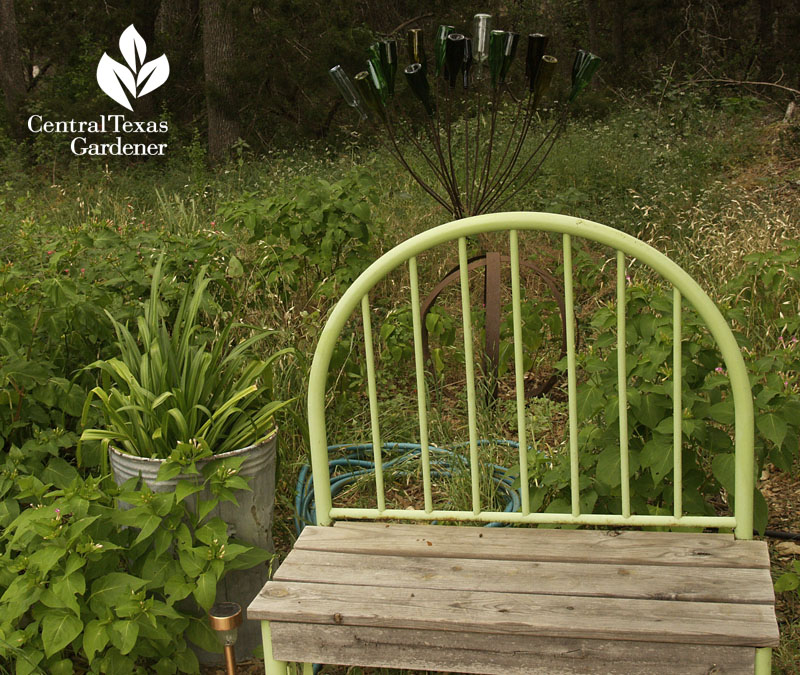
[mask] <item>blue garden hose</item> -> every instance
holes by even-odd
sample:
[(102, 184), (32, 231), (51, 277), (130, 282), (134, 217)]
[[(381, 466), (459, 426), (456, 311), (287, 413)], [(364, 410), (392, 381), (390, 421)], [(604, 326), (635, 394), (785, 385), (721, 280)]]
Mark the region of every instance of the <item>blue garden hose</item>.
[[(331, 482), (331, 498), (335, 496), (361, 476), (374, 474), (373, 445), (369, 443), (353, 445), (343, 444), (329, 446), (328, 451), (348, 449), (351, 454), (329, 461), (329, 470)], [(295, 526), (298, 536), (306, 524), (316, 524), (313, 485), (313, 475), (308, 464), (301, 468), (298, 478), (295, 497)], [(451, 449), (429, 446), (431, 474), (433, 478), (453, 476), (453, 467), (468, 468), (468, 458), (454, 450), (467, 446), (467, 442), (455, 445)], [(514, 478), (505, 467), (491, 464), (492, 478), (498, 493), (506, 497), (505, 512), (514, 512), (520, 510), (521, 500), (518, 490), (513, 487)], [(398, 464), (419, 458), (421, 454), (421, 445), (413, 443), (385, 443), (381, 446), (384, 454), (392, 457), (383, 463), (384, 470)], [(518, 442), (503, 440), (479, 440), (478, 445), (502, 445), (518, 448)], [(487, 527), (502, 527), (502, 523), (492, 522)], [(407, 475), (411, 472), (404, 471), (399, 475)]]

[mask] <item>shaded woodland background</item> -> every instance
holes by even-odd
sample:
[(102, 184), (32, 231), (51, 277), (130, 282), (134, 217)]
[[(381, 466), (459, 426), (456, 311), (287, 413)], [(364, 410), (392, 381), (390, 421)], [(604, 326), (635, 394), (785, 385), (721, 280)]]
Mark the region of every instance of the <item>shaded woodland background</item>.
[[(110, 111), (109, 102), (95, 83), (96, 64), (103, 51), (118, 54), (117, 39), (131, 22), (147, 42), (150, 57), (167, 53), (172, 72), (166, 85), (136, 102), (134, 119), (169, 118), (174, 142), (203, 144), (211, 161), (223, 160), (238, 142), (258, 153), (315, 138), (336, 141), (356, 122), (328, 79), (326, 70), (339, 62), (352, 75), (363, 68), (364, 50), (376, 35), (403, 38), (406, 28), (423, 27), (430, 47), (436, 24), (449, 23), (469, 34), (472, 14), (482, 10), (494, 14), (496, 28), (550, 34), (550, 52), (558, 56), (565, 76), (577, 46), (590, 49), (606, 61), (598, 77), (606, 98), (589, 97), (583, 105), (598, 115), (620, 94), (652, 89), (665, 80), (772, 82), (793, 90), (800, 89), (800, 7), (795, 0), (544, 0), (537, 2), (488, 0), (482, 3), (434, 0), (235, 0), (166, 0), (145, 2), (93, 1), (69, 3), (46, 0), (0, 0), (0, 84), (5, 102), (0, 111), (0, 142), (34, 143), (24, 121), (34, 112), (50, 119), (92, 119)], [(748, 86), (785, 97), (786, 90), (761, 84)]]

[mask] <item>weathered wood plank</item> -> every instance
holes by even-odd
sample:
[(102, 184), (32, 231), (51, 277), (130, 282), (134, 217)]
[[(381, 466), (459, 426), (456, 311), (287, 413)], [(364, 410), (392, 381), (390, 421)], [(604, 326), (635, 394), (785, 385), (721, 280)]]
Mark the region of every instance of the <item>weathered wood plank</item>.
[(449, 557), (495, 560), (529, 560), (533, 561), (614, 563), (628, 565), (670, 565), (753, 568), (770, 568), (766, 542), (734, 540), (730, 535), (663, 532), (573, 530), (526, 528), (453, 527), (434, 525), (413, 525), (381, 523), (339, 522), (333, 527), (306, 527), (296, 543), (295, 548), (311, 550), (384, 555)]
[(248, 609), (248, 618), (308, 623), (527, 635), (579, 638), (689, 643), (760, 647), (778, 645), (778, 629), (773, 607), (764, 605), (605, 598), (391, 588), (272, 581), (267, 584)]
[(575, 675), (624, 673), (628, 675), (724, 675), (752, 675), (754, 667), (754, 652), (752, 648), (621, 641), (610, 641), (476, 633), (454, 634), (449, 632), (387, 629), (367, 627), (331, 626), (275, 622), (272, 626), (275, 656), (281, 660), (364, 666), (504, 675)]
[(491, 560), (395, 556), (388, 562), (386, 556), (313, 551), (294, 549), (273, 576), (276, 581), (303, 582), (490, 592), (694, 601), (773, 604), (774, 595), (770, 573), (768, 569), (750, 569), (637, 565)]

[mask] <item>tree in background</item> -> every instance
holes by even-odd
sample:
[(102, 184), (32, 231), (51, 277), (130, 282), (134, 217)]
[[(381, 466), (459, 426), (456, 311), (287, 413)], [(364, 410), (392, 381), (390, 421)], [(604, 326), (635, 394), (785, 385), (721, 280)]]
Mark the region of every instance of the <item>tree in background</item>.
[(173, 144), (188, 144), (196, 129), (206, 134), (209, 159), (222, 160), (239, 137), (257, 152), (311, 138), (343, 138), (356, 122), (327, 77), (328, 68), (340, 63), (351, 76), (365, 67), (365, 47), (377, 37), (401, 36), (408, 27), (424, 28), (430, 42), (437, 25), (443, 22), (468, 31), (475, 11), (492, 12), (498, 28), (549, 34), (561, 67), (568, 72), (576, 47), (586, 44), (606, 62), (598, 80), (612, 87), (651, 91), (657, 82), (702, 80), (769, 81), (800, 89), (800, 5), (794, 0), (589, 0), (561, 1), (489, 0), (479, 3), (463, 0), (169, 0), (138, 3), (25, 1), (24, 13), (13, 0), (0, 0), (0, 81), (4, 102), (0, 116), (0, 136), (14, 136), (32, 147), (34, 161), (59, 156), (25, 131), (23, 119), (34, 112), (56, 119), (91, 119), (109, 111), (108, 100), (96, 86), (94, 70), (102, 51), (116, 50), (120, 33), (133, 22), (153, 53), (166, 53), (170, 63), (169, 83), (136, 103), (135, 114), (150, 117), (168, 113)]
[(17, 28), (13, 0), (0, 0), (0, 88), (3, 92), (8, 126), (14, 136), (21, 136), (22, 127), (18, 119), (18, 112), (27, 90), (24, 67), (19, 52)]

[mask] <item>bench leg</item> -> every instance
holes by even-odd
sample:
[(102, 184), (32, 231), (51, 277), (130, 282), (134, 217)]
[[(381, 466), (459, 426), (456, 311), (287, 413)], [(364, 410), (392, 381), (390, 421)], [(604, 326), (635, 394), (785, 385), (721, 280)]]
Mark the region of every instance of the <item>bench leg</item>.
[(771, 666), (772, 648), (757, 648), (755, 656), (755, 667), (754, 671), (755, 675), (771, 675)]
[(265, 671), (266, 675), (287, 675), (287, 663), (284, 661), (277, 661), (271, 657), (273, 653), (270, 625), (268, 621), (261, 621), (262, 633), (262, 638), (264, 650), (264, 655)]

